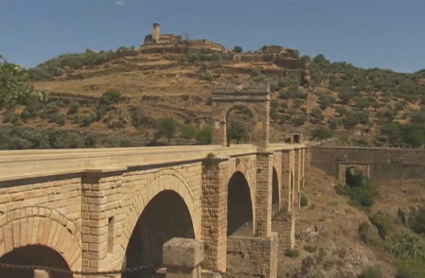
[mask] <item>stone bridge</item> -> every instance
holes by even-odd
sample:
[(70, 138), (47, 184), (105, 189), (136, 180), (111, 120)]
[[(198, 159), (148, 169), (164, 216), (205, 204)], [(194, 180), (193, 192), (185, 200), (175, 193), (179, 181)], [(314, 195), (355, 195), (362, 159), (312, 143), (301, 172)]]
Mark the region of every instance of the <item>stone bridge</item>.
[[(50, 150), (0, 151), (0, 263), (7, 264), (53, 267), (72, 271), (97, 272), (126, 269), (146, 265), (166, 267), (167, 277), (195, 277), (200, 276), (172, 276), (172, 271), (194, 273), (201, 268), (222, 273), (232, 273), (233, 277), (277, 277), (277, 254), (294, 247), (295, 211), (299, 206), (300, 193), (304, 183), (304, 167), (308, 160), (308, 146), (297, 138), (297, 144), (269, 144), (268, 135), (269, 93), (256, 87), (238, 91), (222, 88), (213, 94), (213, 145), (127, 148)], [(225, 119), (228, 112), (234, 105), (243, 105), (252, 110), (257, 118), (255, 131), (258, 144), (227, 145)], [(33, 277), (33, 270), (8, 269), (0, 266), (0, 277)], [(153, 277), (148, 273), (122, 273), (106, 277)], [(49, 277), (71, 278), (73, 274), (52, 272)]]

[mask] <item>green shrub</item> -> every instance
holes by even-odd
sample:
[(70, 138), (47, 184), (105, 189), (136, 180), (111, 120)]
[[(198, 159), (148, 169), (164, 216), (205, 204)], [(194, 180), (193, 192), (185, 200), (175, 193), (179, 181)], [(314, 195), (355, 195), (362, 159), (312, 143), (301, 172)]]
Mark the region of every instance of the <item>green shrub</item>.
[(299, 256), (299, 251), (295, 249), (291, 249), (293, 250), (289, 250), (286, 252), (286, 256), (292, 258), (298, 258)]
[(102, 96), (100, 100), (100, 104), (103, 105), (110, 105), (117, 104), (120, 102), (121, 98), (121, 94), (118, 92), (114, 90), (110, 90), (112, 91), (105, 92)]
[(59, 125), (64, 125), (66, 121), (66, 115), (62, 114), (59, 114), (56, 120), (56, 123)]
[(306, 245), (308, 246), (304, 246), (304, 250), (310, 253), (313, 253), (317, 251), (317, 247), (316, 246), (312, 246)]
[(379, 214), (376, 214), (369, 216), (369, 219), (374, 226), (378, 229), (379, 236), (383, 239), (384, 239), (388, 236), (395, 231), (394, 221), (392, 219), (385, 215)]
[(420, 234), (425, 234), (425, 208), (423, 208), (418, 211), (419, 212), (414, 213), (412, 217), (409, 220), (409, 225), (410, 227), (415, 233)]
[(375, 200), (379, 193), (375, 187), (367, 180), (365, 180), (362, 186), (351, 187), (345, 186), (335, 186), (336, 193), (343, 195), (347, 195), (350, 199), (349, 204), (359, 208), (368, 212), (374, 204)]
[(122, 139), (121, 139), (119, 143), (119, 147), (133, 147), (133, 142), (130, 140), (126, 138)]
[(391, 234), (385, 239), (384, 244), (384, 250), (393, 256), (398, 259), (404, 260), (408, 259), (425, 262), (425, 241), (419, 236), (409, 231), (399, 231)]
[(369, 223), (365, 222), (363, 222), (359, 225), (358, 229), (358, 232), (361, 239), (365, 244), (369, 243), (369, 231), (370, 227)]
[(78, 113), (79, 110), (81, 106), (79, 102), (75, 101), (76, 102), (72, 102), (69, 107), (67, 113), (68, 115), (72, 115)]
[(396, 277), (399, 278), (421, 278), (425, 277), (425, 263), (417, 261), (411, 260), (398, 260), (396, 261), (397, 267), (397, 273)]
[(306, 193), (301, 192), (300, 201), (301, 208), (302, 207), (304, 207), (308, 205), (308, 199), (306, 195), (304, 194)]
[(382, 273), (380, 269), (376, 267), (370, 267), (361, 272), (361, 275), (360, 273), (359, 278), (382, 278)]

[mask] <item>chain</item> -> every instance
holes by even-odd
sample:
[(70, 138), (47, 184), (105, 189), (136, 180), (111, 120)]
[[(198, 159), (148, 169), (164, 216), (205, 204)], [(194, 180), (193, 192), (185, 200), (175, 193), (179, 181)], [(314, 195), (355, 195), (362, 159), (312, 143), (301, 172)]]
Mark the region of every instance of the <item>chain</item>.
[(48, 272), (64, 273), (69, 274), (75, 275), (92, 276), (104, 276), (121, 274), (126, 273), (133, 273), (145, 270), (149, 270), (152, 271), (152, 274), (156, 273), (159, 268), (153, 265), (145, 265), (132, 268), (122, 269), (124, 270), (118, 270), (98, 272), (74, 271), (63, 269), (51, 267), (39, 266), (17, 265), (12, 264), (0, 263), (0, 268), (10, 269), (33, 270), (44, 270)]

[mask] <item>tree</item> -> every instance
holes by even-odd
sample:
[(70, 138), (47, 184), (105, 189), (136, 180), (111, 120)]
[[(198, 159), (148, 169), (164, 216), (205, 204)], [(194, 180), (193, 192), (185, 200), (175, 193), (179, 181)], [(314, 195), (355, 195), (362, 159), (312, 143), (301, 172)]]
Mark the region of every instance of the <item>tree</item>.
[(307, 63), (311, 62), (311, 60), (310, 56), (306, 55), (303, 55), (300, 59), (302, 62)]
[(241, 46), (235, 46), (233, 50), (233, 52), (238, 53), (242, 53), (243, 50)]
[(321, 146), (323, 141), (323, 140), (328, 139), (332, 137), (332, 133), (331, 132), (328, 128), (324, 127), (320, 127), (318, 128), (313, 130), (311, 134), (313, 139), (319, 139), (320, 141)]
[(0, 55), (0, 108), (7, 107), (12, 107), (20, 103), (24, 103), (33, 92), (33, 88), (29, 81), (28, 75), (27, 75), (22, 67), (18, 65), (7, 63)]
[(188, 141), (195, 138), (196, 136), (196, 130), (192, 126), (186, 125), (182, 125), (180, 128), (181, 138), (182, 138)]
[(321, 54), (317, 55), (317, 56), (313, 58), (313, 62), (318, 64), (321, 63), (327, 62), (327, 61), (324, 55), (322, 54)]
[(167, 138), (169, 142), (174, 136), (177, 129), (179, 125), (179, 123), (173, 119), (169, 118), (164, 118), (166, 119), (162, 119), (159, 121), (159, 125), (157, 133), (155, 134), (155, 138), (158, 139), (162, 137), (163, 137)]
[(210, 126), (207, 126), (198, 131), (198, 132), (196, 135), (196, 141), (199, 143), (197, 144), (207, 145), (211, 143), (212, 137), (212, 130)]
[(247, 140), (248, 138), (245, 128), (244, 124), (240, 122), (231, 122), (228, 129), (227, 134), (227, 138), (228, 142), (233, 141), (231, 140), (236, 140), (237, 144), (239, 144), (239, 142), (243, 140)]
[(18, 104), (25, 103), (30, 97), (37, 101), (46, 101), (48, 96), (47, 92), (39, 90), (35, 90), (31, 84), (27, 71), (19, 65), (10, 63), (9, 64), (0, 53), (0, 108), (9, 108), (13, 107)]

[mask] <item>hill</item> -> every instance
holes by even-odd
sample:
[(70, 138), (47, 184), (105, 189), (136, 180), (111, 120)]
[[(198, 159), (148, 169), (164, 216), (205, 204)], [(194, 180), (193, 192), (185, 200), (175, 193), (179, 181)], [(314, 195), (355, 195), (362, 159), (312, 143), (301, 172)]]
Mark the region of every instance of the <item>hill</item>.
[(419, 180), (376, 181), (372, 184), (352, 187), (347, 186), (343, 187), (341, 183), (333, 178), (314, 168), (306, 168), (306, 182), (301, 203), (302, 207), (296, 221), (296, 248), (280, 258), (278, 277), (305, 278), (322, 278), (326, 277), (345, 278), (385, 278), (389, 277), (406, 278), (416, 278), (425, 277), (424, 250), (425, 242), (423, 236), (425, 231), (423, 227), (425, 212), (422, 204), (425, 197), (424, 182)]
[[(348, 137), (362, 133), (353, 143), (362, 145), (421, 146), (425, 140), (425, 129), (423, 125), (425, 118), (425, 71), (408, 74), (398, 73), (388, 70), (357, 68), (345, 62), (332, 64), (322, 54), (312, 58), (306, 56), (298, 57), (298, 52), (273, 46), (265, 47), (255, 53), (240, 53), (242, 49), (238, 46), (232, 51), (217, 52), (207, 48), (185, 53), (178, 53), (162, 50), (145, 52), (124, 48), (114, 51), (61, 55), (26, 71), (35, 89), (49, 92), (48, 102), (22, 103), (12, 109), (3, 109), (1, 116), (2, 126), (20, 126), (20, 130), (27, 128), (63, 128), (86, 136), (91, 133), (114, 142), (128, 140), (123, 145), (160, 141), (160, 137), (186, 142), (194, 142), (198, 133), (205, 139), (210, 121), (211, 97), (212, 86), (216, 83), (236, 83), (267, 82), (271, 84), (272, 99), (270, 116), (272, 120), (271, 141), (281, 141), (292, 128), (301, 128), (307, 133), (321, 126), (327, 127), (347, 145)], [(240, 141), (249, 141), (247, 124), (236, 124), (247, 120), (245, 111), (237, 111), (233, 119), (233, 139)], [(168, 123), (173, 128), (163, 128), (162, 135), (157, 132)], [(9, 129), (16, 135), (15, 128)], [(272, 50), (278, 48), (277, 55)]]

